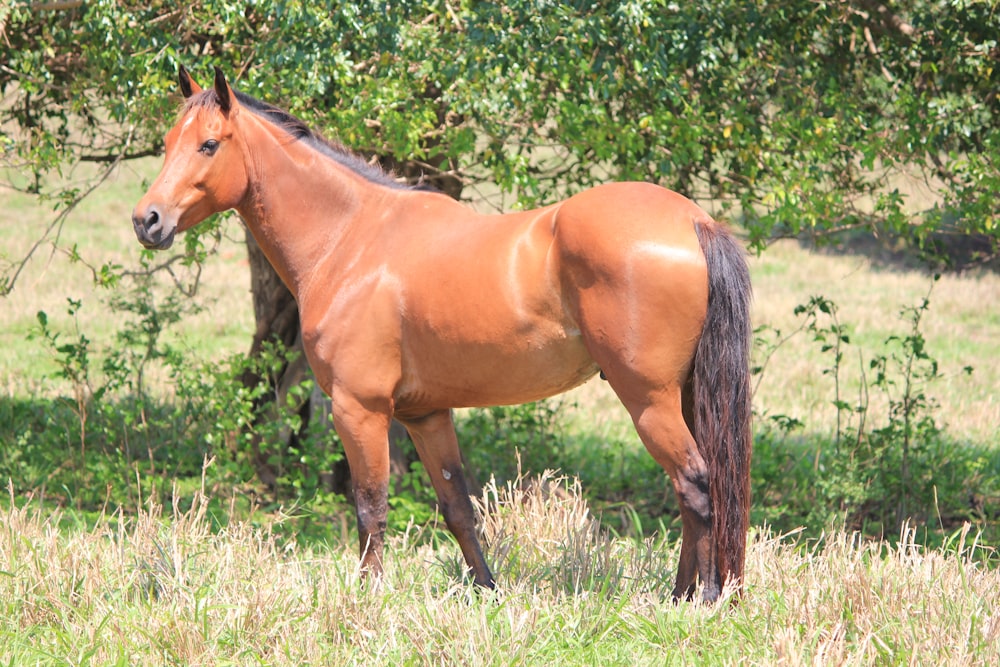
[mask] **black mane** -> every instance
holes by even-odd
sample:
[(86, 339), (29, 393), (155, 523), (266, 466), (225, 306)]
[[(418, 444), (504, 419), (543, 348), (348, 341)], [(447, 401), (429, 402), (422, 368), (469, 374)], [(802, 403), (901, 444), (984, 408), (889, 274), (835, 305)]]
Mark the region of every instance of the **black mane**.
[[(241, 92), (233, 91), (239, 103), (260, 117), (288, 132), (291, 136), (306, 143), (314, 149), (372, 183), (395, 189), (428, 189), (421, 186), (411, 186), (396, 179), (376, 165), (371, 164), (342, 145), (329, 141), (309, 128), (302, 120), (275, 106), (259, 100)], [(196, 106), (218, 106), (219, 102), (214, 90), (209, 88), (187, 99), (186, 109)]]

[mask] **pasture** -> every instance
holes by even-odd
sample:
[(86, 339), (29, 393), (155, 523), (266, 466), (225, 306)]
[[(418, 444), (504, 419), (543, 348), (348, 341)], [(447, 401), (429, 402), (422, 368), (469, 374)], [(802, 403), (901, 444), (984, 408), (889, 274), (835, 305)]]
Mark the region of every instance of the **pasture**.
[(601, 531), (575, 486), (557, 497), (512, 486), (486, 489), (492, 508), (484, 524), (484, 545), (501, 578), (496, 593), (481, 593), (456, 577), (461, 559), (452, 540), (425, 540), (418, 526), (388, 537), (386, 574), (380, 589), (368, 590), (358, 581), (356, 550), (343, 544), (305, 546), (276, 539), (269, 523), (280, 518), (255, 516), (216, 530), (200, 499), (187, 511), (163, 511), (157, 505), (131, 516), (105, 515), (91, 527), (67, 527), (60, 517), (29, 507), (4, 510), (0, 535), (0, 609), (0, 655), (7, 664), (233, 665), (455, 665), (745, 665), (856, 664), (995, 665), (1000, 634), (1000, 573), (985, 568), (973, 535), (961, 532), (946, 549), (927, 551), (906, 532), (894, 547), (837, 532), (808, 547), (765, 531), (755, 531), (748, 549), (746, 593), (738, 606), (675, 604), (668, 598), (676, 546), (670, 538), (616, 539)]
[[(487, 489), (484, 545), (501, 582), (497, 595), (479, 595), (462, 579), (458, 547), (433, 521), (409, 525), (399, 512), (387, 548), (387, 576), (380, 590), (362, 590), (350, 528), (297, 540), (300, 508), (246, 504), (251, 482), (200, 484), (196, 474), (150, 499), (139, 481), (129, 510), (79, 505), (68, 491), (29, 492), (15, 479), (0, 530), (0, 659), (7, 663), (140, 664), (787, 664), (994, 664), (1000, 640), (1000, 577), (995, 566), (998, 459), (995, 426), (999, 419), (1000, 277), (985, 270), (933, 280), (924, 272), (868, 256), (808, 250), (784, 240), (750, 261), (755, 290), (755, 323), (782, 331), (778, 340), (802, 324), (794, 309), (818, 294), (831, 299), (850, 339), (837, 373), (813, 330), (793, 336), (770, 356), (755, 395), (758, 435), (753, 538), (748, 549), (747, 592), (738, 607), (675, 605), (668, 601), (679, 530), (668, 514), (631, 511), (629, 489), (637, 504), (670, 503), (665, 484), (642, 452), (624, 413), (604, 384), (595, 380), (572, 392), (554, 419), (564, 449), (551, 464), (584, 481), (555, 496), (503, 481)], [(886, 353), (885, 340), (911, 331), (899, 313), (929, 295), (930, 304), (919, 324), (940, 375), (923, 388), (949, 458), (973, 450), (978, 476), (947, 483), (973, 498), (967, 512), (920, 506), (923, 525), (906, 524), (855, 534), (829, 521), (826, 531), (796, 532), (795, 518), (779, 523), (790, 501), (782, 484), (804, 493), (831, 465), (837, 424), (845, 432), (861, 415), (833, 407), (835, 380), (843, 401), (855, 406), (865, 391), (868, 425), (885, 426), (900, 386), (879, 393), (872, 384), (871, 357)], [(73, 387), (53, 374), (61, 367), (37, 334), (36, 311), (43, 310), (66, 341), (82, 332), (91, 344), (95, 374), (125, 315), (108, 307), (110, 290), (93, 288), (91, 268), (107, 262), (135, 267), (139, 251), (127, 217), (158, 160), (126, 167), (66, 219), (60, 245), (76, 246), (85, 263), (43, 247), (27, 266), (14, 292), (1, 301), (0, 418), (15, 422), (22, 403), (72, 396)], [(253, 326), (241, 229), (232, 220), (222, 225), (218, 252), (205, 263), (196, 300), (202, 309), (167, 330), (171, 341), (194, 358), (217, 361), (246, 350)], [(6, 261), (20, 257), (53, 216), (28, 198), (0, 192), (0, 248)], [(38, 432), (0, 426), (7, 471)], [(151, 367), (146, 382), (165, 403), (182, 399), (167, 373)], [(602, 497), (587, 497), (604, 476), (650, 476)], [(155, 298), (170, 294), (172, 279), (161, 272)], [(82, 303), (73, 318), (66, 314), (67, 297)], [(68, 452), (80, 447), (68, 431), (63, 440)], [(946, 482), (930, 480), (936, 498)]]

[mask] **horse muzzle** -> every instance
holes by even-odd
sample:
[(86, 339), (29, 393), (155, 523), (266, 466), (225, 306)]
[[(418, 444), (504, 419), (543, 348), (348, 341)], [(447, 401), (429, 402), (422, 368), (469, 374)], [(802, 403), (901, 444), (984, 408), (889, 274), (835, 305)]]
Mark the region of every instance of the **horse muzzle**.
[(155, 208), (150, 208), (144, 215), (137, 210), (133, 213), (132, 222), (138, 240), (141, 245), (148, 249), (165, 250), (172, 245), (176, 231), (176, 224), (169, 224)]

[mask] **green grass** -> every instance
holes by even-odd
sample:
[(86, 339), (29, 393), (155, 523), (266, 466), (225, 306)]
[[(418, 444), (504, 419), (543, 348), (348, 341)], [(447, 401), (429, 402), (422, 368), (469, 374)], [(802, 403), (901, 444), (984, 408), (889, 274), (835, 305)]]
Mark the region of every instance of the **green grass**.
[(993, 665), (1000, 636), (1000, 573), (981, 567), (972, 535), (959, 534), (947, 549), (926, 551), (906, 538), (893, 550), (837, 533), (810, 547), (758, 530), (749, 545), (748, 588), (739, 603), (705, 606), (671, 603), (668, 592), (677, 548), (670, 540), (613, 538), (600, 530), (573, 484), (554, 496), (549, 483), (487, 489), (492, 510), (482, 518), (489, 558), (498, 565), (499, 591), (481, 594), (458, 576), (456, 549), (449, 541), (422, 541), (420, 527), (392, 537), (387, 548), (387, 575), (377, 588), (359, 581), (354, 551), (340, 546), (305, 547), (276, 539), (269, 526), (251, 521), (234, 521), (220, 530), (207, 519), (205, 502), (165, 515), (156, 505), (131, 517), (106, 517), (89, 528), (56, 528), (59, 517), (27, 506), (3, 512), (0, 542), (0, 658), (6, 664), (250, 665), (405, 664), (513, 665), (518, 664), (602, 665), (725, 664), (874, 664)]

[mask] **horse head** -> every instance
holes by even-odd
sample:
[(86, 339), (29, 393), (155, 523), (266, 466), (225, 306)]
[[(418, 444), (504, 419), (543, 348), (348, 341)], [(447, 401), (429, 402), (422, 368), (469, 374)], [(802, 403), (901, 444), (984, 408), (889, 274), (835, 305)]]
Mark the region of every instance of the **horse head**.
[(176, 234), (196, 225), (211, 215), (236, 207), (244, 198), (248, 185), (243, 146), (235, 130), (241, 105), (221, 70), (216, 68), (213, 88), (203, 90), (181, 66), (179, 72), (180, 89), (186, 101), (181, 117), (165, 137), (165, 161), (160, 173), (133, 211), (132, 220), (137, 238), (145, 248), (164, 249), (171, 247)]

